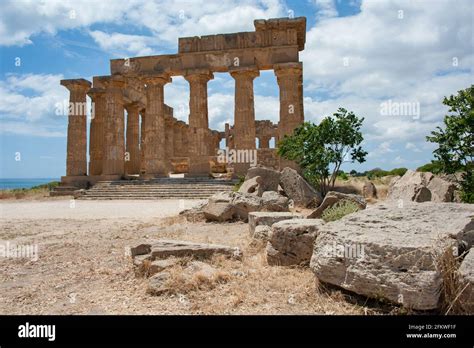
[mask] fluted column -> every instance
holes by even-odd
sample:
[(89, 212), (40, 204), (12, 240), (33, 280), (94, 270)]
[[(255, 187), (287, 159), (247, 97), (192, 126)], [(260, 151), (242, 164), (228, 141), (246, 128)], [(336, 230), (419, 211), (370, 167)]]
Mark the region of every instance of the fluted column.
[(96, 87), (89, 90), (88, 94), (92, 101), (92, 108), (89, 139), (89, 175), (98, 175), (102, 174), (103, 149), (104, 141), (104, 121), (106, 110), (105, 89)]
[[(286, 63), (275, 65), (274, 69), (276, 74), (280, 92), (280, 119), (278, 127), (278, 139), (281, 140), (286, 135), (290, 135), (293, 133), (294, 129), (304, 122), (303, 105), (302, 71), (302, 63)], [(280, 158), (280, 169), (287, 166), (298, 169), (294, 162)]]
[(68, 80), (61, 80), (61, 85), (65, 86), (70, 92), (70, 99), (68, 119), (67, 149), (66, 172), (66, 176), (83, 176), (87, 175), (87, 139), (86, 92), (91, 88), (91, 83), (84, 79), (70, 79)]
[(127, 114), (126, 144), (126, 151), (128, 155), (125, 162), (125, 172), (128, 174), (138, 174), (140, 170), (140, 163), (139, 140), (139, 105), (135, 103), (126, 106)]
[[(236, 150), (247, 150), (251, 151), (255, 149), (256, 136), (255, 121), (254, 98), (253, 81), (259, 74), (259, 70), (255, 68), (241, 68), (237, 70), (231, 71), (231, 75), (235, 80), (235, 100), (234, 123), (233, 133), (234, 135), (234, 146)], [(244, 175), (250, 166), (250, 163), (236, 163), (233, 165), (235, 174), (240, 174)]]
[(140, 172), (139, 170), (140, 175), (144, 174), (144, 149), (145, 129), (145, 125), (146, 109), (142, 109), (140, 113), (141, 117), (140, 132)]
[(284, 64), (279, 64), (275, 66), (275, 74), (276, 74), (280, 92), (280, 111), (279, 134), (279, 138), (283, 140), (283, 136), (292, 134), (295, 128), (304, 122), (304, 118), (302, 106), (303, 105), (302, 78), (302, 63), (286, 63)]
[(167, 176), (169, 168), (166, 161), (165, 134), (165, 118), (164, 87), (165, 84), (171, 82), (171, 79), (167, 74), (144, 78), (146, 85), (147, 106), (145, 119), (144, 136), (144, 172), (145, 177), (152, 177)]
[(190, 96), (189, 107), (190, 111), (189, 120), (189, 169), (188, 176), (205, 176), (209, 175), (211, 170), (209, 160), (208, 103), (207, 82), (213, 78), (213, 74), (208, 71), (195, 71), (195, 72), (185, 75), (185, 79), (190, 83)]
[(124, 173), (125, 146), (124, 135), (124, 118), (123, 95), (123, 88), (125, 85), (124, 77), (116, 76), (102, 78), (101, 82), (105, 85), (106, 115), (104, 122), (104, 142), (103, 165), (102, 175), (107, 175), (122, 176)]

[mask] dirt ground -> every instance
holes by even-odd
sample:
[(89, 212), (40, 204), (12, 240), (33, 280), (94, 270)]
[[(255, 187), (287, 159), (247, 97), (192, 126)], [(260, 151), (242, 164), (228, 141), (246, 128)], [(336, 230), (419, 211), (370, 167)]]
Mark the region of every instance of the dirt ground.
[[(177, 216), (178, 212), (200, 202), (189, 200), (130, 201), (73, 201), (66, 198), (40, 201), (16, 200), (3, 200), (0, 204), (0, 242), (21, 245), (38, 245), (38, 260), (23, 258), (0, 257), (0, 314), (371, 314), (382, 313), (377, 306), (372, 307), (337, 290), (322, 290), (309, 268), (271, 267), (265, 263), (264, 245), (251, 240), (246, 223), (190, 223)], [(178, 293), (153, 296), (146, 293), (147, 281), (135, 275), (127, 249), (145, 240), (167, 238), (223, 244), (240, 247), (244, 253), (241, 261), (216, 258), (208, 262), (226, 274), (226, 281), (204, 290), (196, 289), (182, 294)]]

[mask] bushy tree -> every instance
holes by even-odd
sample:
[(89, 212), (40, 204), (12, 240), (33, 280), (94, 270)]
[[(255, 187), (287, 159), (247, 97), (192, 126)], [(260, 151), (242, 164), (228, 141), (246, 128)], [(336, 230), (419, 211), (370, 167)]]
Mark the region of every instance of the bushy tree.
[(442, 165), (440, 161), (433, 160), (431, 162), (417, 168), (416, 171), (421, 172), (430, 172), (434, 174), (438, 174), (442, 172)]
[(324, 196), (329, 190), (333, 188), (337, 175), (343, 162), (364, 162), (367, 152), (363, 151), (360, 145), (363, 140), (362, 132), (360, 131), (364, 118), (358, 118), (353, 112), (349, 112), (343, 108), (339, 108), (337, 112), (330, 116), (324, 118), (319, 125), (306, 122), (297, 128), (291, 136), (286, 136), (278, 143), (278, 151), (279, 155), (287, 159), (296, 161), (302, 169), (306, 178), (315, 185), (319, 186), (321, 192)]
[(474, 203), (474, 177), (473, 172), (474, 166), (473, 162), (474, 150), (474, 84), (468, 88), (460, 91), (456, 95), (444, 98), (443, 103), (449, 107), (449, 114), (444, 117), (445, 130), (438, 126), (435, 131), (431, 132), (431, 136), (427, 136), (428, 141), (438, 144), (438, 148), (433, 151), (435, 157), (441, 164), (442, 171), (448, 174), (452, 174), (459, 171), (463, 172), (459, 181), (461, 188), (461, 199), (465, 202)]

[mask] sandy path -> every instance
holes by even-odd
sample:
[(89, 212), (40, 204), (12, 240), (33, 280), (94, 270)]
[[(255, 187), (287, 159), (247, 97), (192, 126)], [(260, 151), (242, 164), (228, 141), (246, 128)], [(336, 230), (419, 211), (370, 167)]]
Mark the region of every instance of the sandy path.
[(176, 215), (181, 211), (190, 207), (200, 202), (199, 200), (179, 200), (175, 199), (165, 200), (119, 200), (111, 201), (105, 200), (101, 201), (65, 199), (59, 200), (32, 201), (24, 200), (17, 201), (13, 200), (0, 202), (0, 218), (5, 219), (54, 219), (58, 218), (65, 219), (116, 218), (134, 218), (148, 220), (148, 219), (159, 218)]

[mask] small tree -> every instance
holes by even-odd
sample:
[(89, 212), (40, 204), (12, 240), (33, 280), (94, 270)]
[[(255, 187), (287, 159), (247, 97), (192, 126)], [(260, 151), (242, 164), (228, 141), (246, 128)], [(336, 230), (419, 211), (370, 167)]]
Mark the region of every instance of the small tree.
[(463, 172), (459, 181), (461, 188), (461, 199), (465, 202), (470, 203), (474, 203), (474, 179), (473, 172), (474, 166), (473, 162), (474, 150), (474, 84), (468, 88), (460, 91), (456, 96), (451, 95), (449, 98), (444, 98), (443, 103), (449, 107), (450, 114), (444, 117), (445, 130), (438, 126), (436, 131), (431, 132), (431, 136), (427, 136), (428, 141), (438, 144), (438, 148), (433, 151), (435, 158), (439, 161), (442, 171), (448, 174), (452, 174), (459, 171)]
[(320, 191), (324, 196), (333, 187), (340, 168), (343, 162), (364, 162), (367, 152), (363, 151), (360, 145), (363, 140), (362, 134), (360, 131), (364, 118), (358, 118), (353, 112), (349, 112), (343, 108), (339, 108), (336, 113), (323, 119), (321, 123), (317, 125), (307, 122), (295, 129), (293, 135), (284, 137), (278, 144), (278, 151), (279, 155), (287, 159), (296, 161), (303, 170), (305, 176), (312, 184), (320, 187)]

